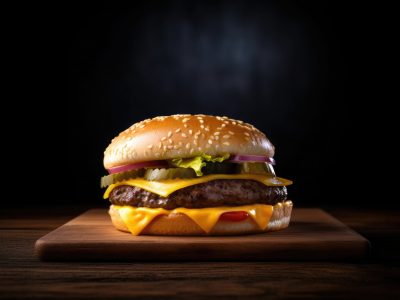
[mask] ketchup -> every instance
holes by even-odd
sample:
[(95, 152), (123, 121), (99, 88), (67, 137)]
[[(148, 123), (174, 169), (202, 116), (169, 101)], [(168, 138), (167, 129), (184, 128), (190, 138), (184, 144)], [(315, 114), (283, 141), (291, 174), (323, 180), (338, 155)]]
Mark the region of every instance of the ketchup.
[(248, 213), (244, 211), (234, 211), (232, 212), (228, 212), (221, 214), (220, 219), (221, 220), (225, 221), (238, 222), (243, 221), (248, 218)]

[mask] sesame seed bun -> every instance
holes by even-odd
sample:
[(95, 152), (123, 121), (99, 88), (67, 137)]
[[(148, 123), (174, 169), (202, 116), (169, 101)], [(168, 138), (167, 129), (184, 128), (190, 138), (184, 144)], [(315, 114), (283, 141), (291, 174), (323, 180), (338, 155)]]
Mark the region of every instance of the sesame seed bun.
[[(213, 228), (208, 234), (211, 235), (237, 235), (258, 233), (283, 229), (288, 227), (290, 220), (293, 204), (290, 200), (274, 205), (272, 215), (267, 226), (264, 230), (259, 228), (259, 227), (250, 216), (244, 221), (237, 222), (225, 221), (219, 220)], [(179, 236), (186, 235), (206, 235), (207, 233), (203, 230), (190, 218), (183, 213), (172, 214), (166, 215), (161, 215), (156, 218), (147, 225), (140, 234), (143, 235), (175, 235)], [(120, 216), (118, 210), (111, 204), (109, 211), (113, 225), (120, 231), (129, 232), (129, 230)]]
[(228, 118), (205, 115), (171, 115), (173, 116), (157, 117), (139, 122), (119, 134), (106, 149), (104, 155), (104, 165), (106, 169), (127, 164), (146, 161), (191, 157), (205, 153), (212, 155), (220, 155), (226, 153), (248, 155), (260, 155), (274, 157), (274, 147), (263, 133), (250, 124)]

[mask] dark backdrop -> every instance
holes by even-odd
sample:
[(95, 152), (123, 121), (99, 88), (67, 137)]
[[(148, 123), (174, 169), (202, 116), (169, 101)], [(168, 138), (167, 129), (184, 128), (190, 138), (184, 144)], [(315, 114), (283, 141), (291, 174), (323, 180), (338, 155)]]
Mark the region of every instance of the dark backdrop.
[[(20, 44), (18, 51), (29, 58), (29, 67), (24, 68), (30, 82), (19, 88), (28, 99), (21, 110), (20, 103), (13, 103), (15, 115), (28, 121), (33, 133), (23, 135), (35, 154), (33, 178), (25, 189), (35, 189), (40, 203), (84, 203), (90, 205), (104, 205), (98, 179), (106, 173), (102, 166), (103, 151), (113, 137), (132, 124), (145, 118), (176, 113), (198, 113), (224, 115), (250, 122), (266, 133), (276, 148), (277, 174), (295, 181), (289, 189), (290, 197), (299, 205), (341, 205), (364, 206), (374, 205), (377, 199), (395, 206), (398, 201), (391, 194), (392, 180), (384, 172), (393, 162), (391, 142), (391, 109), (382, 103), (390, 96), (385, 94), (391, 83), (388, 74), (392, 64), (394, 29), (390, 16), (391, 8), (372, 3), (309, 1), (145, 1), (141, 3), (125, 5), (110, 2), (49, 4), (25, 9), (15, 26), (23, 36), (13, 36), (13, 41)], [(22, 197), (19, 203), (35, 205), (36, 201), (29, 197)]]

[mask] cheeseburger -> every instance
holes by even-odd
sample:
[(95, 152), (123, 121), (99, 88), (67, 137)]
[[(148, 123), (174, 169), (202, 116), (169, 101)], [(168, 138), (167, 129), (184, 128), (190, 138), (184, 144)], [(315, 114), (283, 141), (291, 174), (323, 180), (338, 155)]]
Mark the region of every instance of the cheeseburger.
[(264, 232), (286, 228), (289, 224), (292, 208), (292, 202), (287, 200), (287, 186), (293, 182), (276, 176), (274, 170), (274, 147), (263, 133), (250, 124), (225, 117), (187, 114), (157, 117), (136, 123), (113, 139), (104, 154), (104, 165), (110, 174), (101, 179), (101, 186), (107, 188), (103, 197), (111, 202), (109, 212), (112, 222), (117, 229), (139, 235), (234, 235)]

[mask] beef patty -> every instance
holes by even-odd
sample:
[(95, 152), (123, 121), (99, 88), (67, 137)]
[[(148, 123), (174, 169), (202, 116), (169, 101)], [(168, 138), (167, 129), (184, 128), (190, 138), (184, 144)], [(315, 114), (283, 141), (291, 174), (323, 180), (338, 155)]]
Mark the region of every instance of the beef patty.
[(287, 199), (287, 190), (285, 186), (277, 186), (273, 187), (267, 186), (259, 182), (251, 180), (224, 180), (215, 180), (187, 187), (176, 191), (165, 197), (161, 196), (138, 187), (123, 185), (117, 187), (112, 190), (109, 197), (111, 203), (117, 205), (128, 205), (138, 207), (161, 208), (171, 210), (178, 207), (193, 208), (200, 208), (222, 206), (236, 206), (254, 204), (256, 203), (273, 205)]

